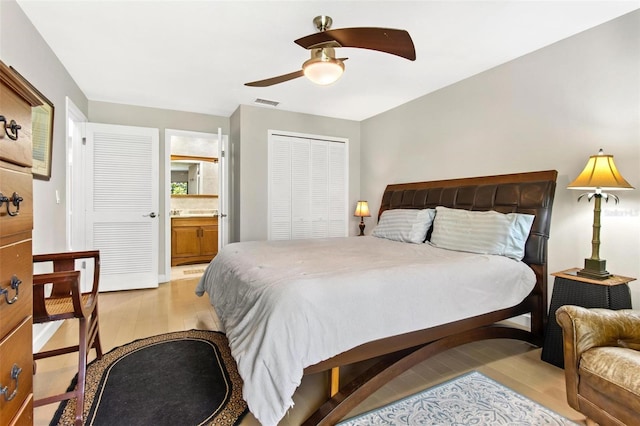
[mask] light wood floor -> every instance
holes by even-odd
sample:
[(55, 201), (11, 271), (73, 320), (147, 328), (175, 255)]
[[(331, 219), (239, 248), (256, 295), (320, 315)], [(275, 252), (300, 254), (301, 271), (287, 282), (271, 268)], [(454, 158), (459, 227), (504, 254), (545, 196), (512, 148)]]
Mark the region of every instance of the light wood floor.
[[(523, 342), (501, 339), (468, 344), (436, 356), (413, 368), (386, 385), (359, 406), (348, 417), (372, 409), (416, 392), (471, 370), (477, 370), (516, 391), (580, 424), (584, 424), (584, 417), (570, 408), (566, 403), (564, 385), (564, 374), (562, 370), (540, 360), (540, 349), (534, 348)], [(197, 278), (187, 278), (160, 285), (158, 289), (106, 293), (100, 294), (100, 327), (104, 353), (133, 340), (167, 332), (194, 329), (220, 330), (219, 321), (206, 296), (199, 299), (194, 293)], [(77, 358), (74, 353), (38, 361), (36, 374), (34, 378), (35, 399), (65, 391), (76, 372)], [(322, 374), (305, 377), (294, 397), (295, 405), (281, 422), (279, 426), (298, 426), (314, 409), (326, 391), (326, 377)], [(44, 349), (77, 341), (77, 328), (68, 320), (48, 342)], [(35, 425), (48, 425), (58, 405), (52, 404), (35, 409)], [(259, 423), (249, 414), (241, 424), (251, 426)]]

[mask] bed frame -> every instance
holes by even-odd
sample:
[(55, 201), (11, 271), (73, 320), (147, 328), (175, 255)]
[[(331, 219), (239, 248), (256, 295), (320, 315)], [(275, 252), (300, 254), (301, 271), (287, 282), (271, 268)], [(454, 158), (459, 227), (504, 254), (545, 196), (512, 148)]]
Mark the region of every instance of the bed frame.
[[(388, 185), (383, 195), (378, 218), (384, 210), (402, 208), (432, 208), (439, 206), (479, 211), (493, 210), (504, 213), (516, 212), (536, 215), (526, 245), (524, 261), (535, 271), (536, 284), (531, 293), (517, 306), (418, 331), (369, 342), (304, 369), (305, 375), (331, 370), (331, 396), (303, 425), (333, 425), (339, 421), (361, 402), (385, 384), (408, 369), (432, 356), (451, 348), (474, 341), (496, 338), (508, 338), (526, 341), (537, 346), (542, 345), (547, 319), (547, 242), (549, 235), (552, 208), (558, 171), (550, 170), (537, 172)], [(376, 363), (355, 379), (343, 386), (339, 386), (339, 367), (373, 358), (380, 358)], [(524, 314), (531, 314), (531, 325), (529, 329), (495, 323)]]

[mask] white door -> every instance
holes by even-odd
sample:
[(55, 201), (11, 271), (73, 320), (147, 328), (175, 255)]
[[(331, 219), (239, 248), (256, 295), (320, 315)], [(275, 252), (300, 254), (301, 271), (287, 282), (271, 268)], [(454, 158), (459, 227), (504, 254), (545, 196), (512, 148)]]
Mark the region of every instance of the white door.
[(228, 137), (221, 133), (221, 127), (218, 130), (218, 170), (219, 174), (218, 183), (218, 210), (219, 214), (218, 221), (218, 248), (219, 250), (229, 243), (229, 211), (228, 207), (229, 185), (229, 154), (230, 156), (229, 148)]
[(100, 250), (101, 258), (101, 272), (100, 291), (109, 291), (157, 287), (158, 283), (159, 193), (159, 136), (158, 129), (88, 123), (86, 131), (86, 151), (88, 160), (86, 166), (86, 211), (87, 247)]

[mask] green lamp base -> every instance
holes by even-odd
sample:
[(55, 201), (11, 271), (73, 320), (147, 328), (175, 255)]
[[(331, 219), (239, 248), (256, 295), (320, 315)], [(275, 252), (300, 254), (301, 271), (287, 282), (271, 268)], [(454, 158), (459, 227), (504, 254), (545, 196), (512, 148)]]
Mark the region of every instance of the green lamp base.
[(613, 275), (606, 271), (606, 260), (602, 259), (592, 259), (588, 258), (590, 259), (585, 259), (585, 265), (584, 269), (578, 271), (577, 275), (589, 278), (601, 280), (608, 279)]

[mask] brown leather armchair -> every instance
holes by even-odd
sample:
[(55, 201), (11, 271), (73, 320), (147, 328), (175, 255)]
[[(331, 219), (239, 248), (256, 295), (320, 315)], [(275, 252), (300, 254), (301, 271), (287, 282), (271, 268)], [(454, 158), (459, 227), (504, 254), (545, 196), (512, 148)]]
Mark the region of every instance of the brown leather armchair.
[(584, 414), (588, 420), (588, 424), (595, 420), (600, 426), (615, 425), (637, 425), (640, 421), (640, 310), (624, 310), (590, 309), (569, 305), (564, 305), (556, 311), (556, 318), (563, 331), (563, 340), (567, 397), (569, 405)]

